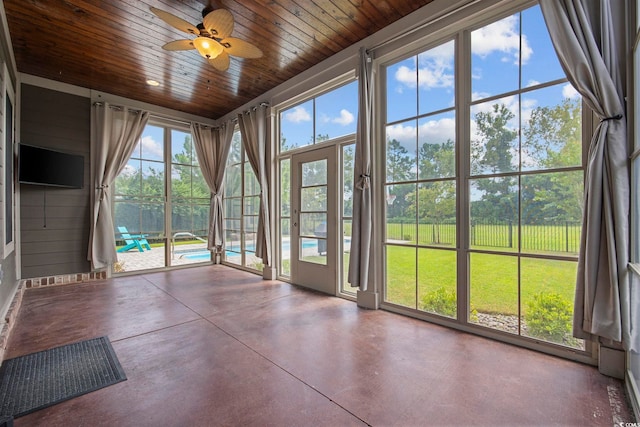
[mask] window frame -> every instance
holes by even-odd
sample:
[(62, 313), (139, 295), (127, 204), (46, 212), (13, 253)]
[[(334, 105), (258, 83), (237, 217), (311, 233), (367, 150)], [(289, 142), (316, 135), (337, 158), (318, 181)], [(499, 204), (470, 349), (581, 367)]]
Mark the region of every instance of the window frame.
[[(2, 210), (3, 214), (2, 229), (3, 242), (2, 249), (2, 255), (4, 259), (15, 250), (15, 230), (16, 232), (15, 219), (15, 143), (16, 138), (15, 131), (15, 118), (16, 116), (15, 91), (10, 81), (10, 77), (6, 63), (3, 63), (2, 76), (3, 95), (2, 114), (2, 169), (3, 173), (2, 184), (4, 189), (4, 193), (2, 199)], [(7, 104), (11, 102), (12, 110), (11, 117), (7, 117)], [(10, 230), (11, 239), (7, 242), (7, 235)], [(9, 197), (11, 198), (9, 207), (7, 207), (7, 201)], [(10, 119), (10, 129), (8, 129), (8, 122)], [(8, 136), (11, 141), (6, 141)], [(7, 175), (10, 171), (10, 176)]]
[[(384, 295), (386, 271), (386, 251), (382, 249), (376, 252), (377, 265), (378, 289), (382, 292), (381, 307), (392, 311), (498, 339), (503, 341), (591, 364), (596, 364), (596, 346), (586, 341), (584, 351), (545, 342), (519, 335), (512, 337), (499, 332), (484, 331), (469, 322), (469, 271), (469, 227), (465, 222), (470, 216), (469, 183), (470, 179), (469, 144), (470, 127), (468, 123), (472, 106), (477, 100), (466, 99), (466, 94), (471, 94), (471, 51), (470, 32), (536, 5), (538, 1), (522, 0), (510, 2), (496, 2), (498, 6), (491, 10), (470, 9), (466, 12), (454, 13), (446, 19), (438, 21), (382, 47), (374, 60), (374, 67), (379, 77), (377, 81), (377, 92), (385, 96), (387, 92), (387, 67), (453, 39), (458, 43), (465, 41), (455, 52), (456, 92), (455, 96), (456, 112), (459, 116), (456, 128), (459, 150), (456, 156), (458, 190), (466, 194), (458, 195), (457, 210), (458, 234), (457, 238), (458, 264), (458, 312), (464, 319), (449, 319), (387, 303)], [(373, 155), (381, 161), (375, 162), (374, 188), (379, 200), (384, 200), (385, 174), (386, 160), (383, 144), (378, 144)], [(582, 164), (572, 169), (585, 171), (588, 141), (593, 132), (592, 115), (582, 101)], [(385, 141), (385, 130), (387, 123), (387, 103), (383, 99), (375, 116), (376, 124), (375, 133), (377, 141)], [(385, 236), (386, 210), (381, 201), (375, 207), (374, 231), (380, 236)], [(551, 86), (550, 81), (540, 87)], [(518, 252), (518, 257), (528, 255)], [(521, 177), (523, 171), (517, 171)], [(533, 254), (532, 259), (539, 258)], [(545, 170), (540, 173), (553, 171)]]

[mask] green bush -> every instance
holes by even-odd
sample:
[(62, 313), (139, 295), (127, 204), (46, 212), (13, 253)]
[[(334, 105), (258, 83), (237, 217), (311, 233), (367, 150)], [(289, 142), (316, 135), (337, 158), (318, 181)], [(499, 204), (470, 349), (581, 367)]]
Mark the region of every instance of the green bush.
[(527, 302), (527, 311), (525, 319), (529, 335), (553, 342), (562, 343), (570, 338), (572, 323), (572, 306), (570, 302), (559, 294), (555, 293), (539, 293), (534, 295), (533, 299)]
[[(457, 301), (456, 292), (448, 290), (442, 287), (425, 295), (422, 299), (422, 310), (450, 317), (456, 318), (457, 310)], [(470, 315), (470, 321), (477, 321), (477, 311), (472, 308)]]

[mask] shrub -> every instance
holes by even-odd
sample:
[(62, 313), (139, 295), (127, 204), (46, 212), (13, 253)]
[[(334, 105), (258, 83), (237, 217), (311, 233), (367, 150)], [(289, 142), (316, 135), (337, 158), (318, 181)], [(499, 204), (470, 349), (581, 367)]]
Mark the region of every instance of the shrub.
[[(457, 310), (457, 303), (456, 292), (447, 290), (443, 287), (426, 294), (422, 299), (422, 310), (454, 318), (456, 318)], [(477, 311), (472, 308), (470, 314), (470, 321), (477, 321)]]
[(528, 309), (525, 317), (528, 333), (533, 336), (550, 341), (561, 343), (570, 338), (572, 322), (572, 308), (571, 303), (559, 294), (555, 293), (537, 293), (527, 304)]

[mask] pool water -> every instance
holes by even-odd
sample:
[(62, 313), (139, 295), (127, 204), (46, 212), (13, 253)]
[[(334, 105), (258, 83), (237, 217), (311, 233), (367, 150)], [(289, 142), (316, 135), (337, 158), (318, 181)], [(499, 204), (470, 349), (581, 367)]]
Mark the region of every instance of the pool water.
[[(198, 252), (184, 255), (181, 257), (191, 260), (207, 261), (211, 260), (211, 256), (210, 252), (206, 251), (207, 252)], [(312, 248), (317, 247), (317, 240), (304, 240), (302, 244), (303, 248)], [(283, 252), (290, 249), (289, 242), (283, 242), (282, 247)], [(226, 257), (231, 257), (239, 254), (238, 252), (226, 251), (225, 254)], [(350, 243), (350, 238), (346, 236), (345, 241), (345, 246)], [(248, 245), (247, 250), (253, 251), (253, 245)]]

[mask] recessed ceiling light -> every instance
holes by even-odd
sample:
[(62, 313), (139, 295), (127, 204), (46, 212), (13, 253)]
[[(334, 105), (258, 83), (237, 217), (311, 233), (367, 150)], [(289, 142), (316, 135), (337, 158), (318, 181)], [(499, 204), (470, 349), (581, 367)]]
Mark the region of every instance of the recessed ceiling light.
[(150, 80), (146, 80), (146, 83), (150, 86), (160, 86), (160, 83), (157, 81), (149, 79)]

